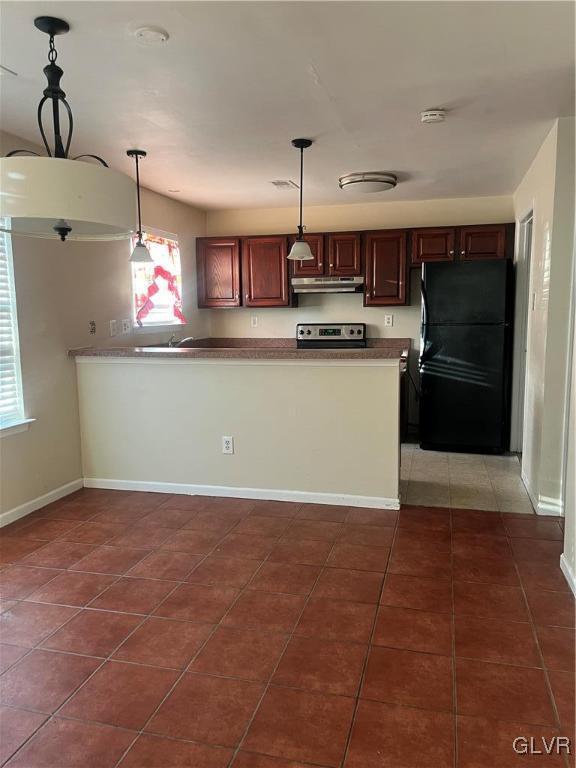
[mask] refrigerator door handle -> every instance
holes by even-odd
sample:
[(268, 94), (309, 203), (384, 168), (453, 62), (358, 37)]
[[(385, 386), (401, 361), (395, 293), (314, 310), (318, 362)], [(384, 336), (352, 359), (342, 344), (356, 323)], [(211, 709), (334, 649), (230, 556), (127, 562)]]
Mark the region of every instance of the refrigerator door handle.
[(425, 354), (427, 350), (427, 343), (428, 307), (427, 295), (424, 281), (422, 278), (421, 283), (422, 307), (421, 335), (420, 364), (424, 361)]

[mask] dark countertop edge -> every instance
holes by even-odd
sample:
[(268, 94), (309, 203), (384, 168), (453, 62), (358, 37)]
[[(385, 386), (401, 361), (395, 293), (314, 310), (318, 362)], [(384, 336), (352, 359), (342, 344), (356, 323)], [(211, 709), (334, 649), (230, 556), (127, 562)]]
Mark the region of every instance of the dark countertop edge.
[(345, 349), (301, 350), (293, 348), (227, 348), (223, 347), (213, 348), (118, 347), (103, 348), (86, 347), (70, 350), (69, 357), (82, 358), (88, 357), (189, 360), (201, 359), (218, 360), (356, 360), (401, 360), (409, 353), (407, 348), (374, 347), (362, 349)]

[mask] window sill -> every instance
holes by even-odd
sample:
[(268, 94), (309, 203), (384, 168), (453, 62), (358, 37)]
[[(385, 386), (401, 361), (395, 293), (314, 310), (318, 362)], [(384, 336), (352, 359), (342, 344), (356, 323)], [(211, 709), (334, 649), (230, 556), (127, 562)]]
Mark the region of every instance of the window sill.
[(185, 324), (178, 322), (173, 323), (166, 323), (150, 324), (141, 326), (135, 325), (133, 327), (133, 331), (138, 334), (143, 334), (151, 332), (159, 332), (163, 330), (170, 330), (179, 327), (184, 327)]
[(27, 419), (23, 419), (9, 423), (4, 426), (0, 427), (0, 438), (6, 437), (6, 436), (26, 431), (29, 429), (30, 425), (37, 420), (33, 418), (29, 418)]

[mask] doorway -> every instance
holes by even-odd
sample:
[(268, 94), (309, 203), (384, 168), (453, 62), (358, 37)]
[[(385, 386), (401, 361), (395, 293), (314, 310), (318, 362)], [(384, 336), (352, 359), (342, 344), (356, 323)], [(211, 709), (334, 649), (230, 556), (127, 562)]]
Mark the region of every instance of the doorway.
[(518, 246), (516, 266), (515, 315), (513, 361), (512, 401), (510, 450), (517, 453), (521, 456), (523, 452), (525, 388), (526, 380), (526, 362), (528, 335), (528, 322), (530, 303), (532, 299), (531, 282), (531, 263), (533, 219), (533, 212), (531, 211), (519, 224)]

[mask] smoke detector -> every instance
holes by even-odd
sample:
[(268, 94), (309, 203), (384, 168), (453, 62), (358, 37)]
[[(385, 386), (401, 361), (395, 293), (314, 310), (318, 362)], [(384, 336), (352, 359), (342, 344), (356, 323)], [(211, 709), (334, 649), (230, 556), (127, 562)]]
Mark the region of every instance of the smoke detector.
[(134, 35), (139, 42), (146, 45), (153, 45), (162, 44), (168, 41), (169, 37), (169, 33), (165, 30), (159, 27), (148, 26), (146, 27), (142, 27), (135, 30)]
[(425, 110), (420, 113), (422, 123), (438, 123), (443, 122), (446, 118), (446, 110), (442, 109), (431, 109), (429, 110)]
[(339, 185), (342, 190), (353, 190), (365, 193), (373, 193), (385, 191), (392, 189), (397, 185), (397, 175), (386, 172), (360, 172), (343, 175), (339, 179)]

